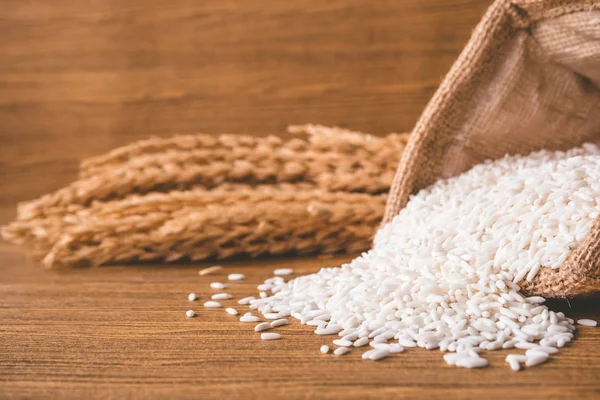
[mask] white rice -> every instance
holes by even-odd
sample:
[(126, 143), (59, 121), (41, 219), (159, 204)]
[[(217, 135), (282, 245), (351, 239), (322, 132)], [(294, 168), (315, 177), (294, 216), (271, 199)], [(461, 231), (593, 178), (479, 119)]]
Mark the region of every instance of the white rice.
[(377, 349), (374, 349), (362, 355), (371, 360), (376, 361), (382, 359), (386, 357), (390, 354), (390, 351), (386, 349), (381, 348)]
[(272, 327), (280, 327), (288, 324), (289, 323), (288, 319), (282, 318), (283, 319), (278, 319), (271, 322), (270, 325)]
[(293, 269), (291, 268), (279, 268), (281, 269), (277, 269), (274, 271), (274, 275), (279, 276), (287, 276), (292, 274), (293, 273)]
[(342, 355), (343, 355), (349, 352), (349, 349), (346, 347), (339, 347), (334, 350), (334, 354), (339, 356)]
[(281, 338), (281, 335), (277, 333), (269, 332), (267, 333), (262, 333), (261, 335), (261, 339), (264, 340), (276, 340)]
[(234, 297), (230, 294), (226, 293), (218, 293), (211, 296), (212, 301), (213, 300), (226, 300), (231, 299)]
[(240, 322), (259, 322), (260, 320), (261, 319), (257, 316), (247, 314), (241, 317), (240, 318)]
[(227, 286), (224, 284), (220, 282), (212, 282), (210, 285), (211, 288), (214, 289), (221, 290), (226, 289)]
[(577, 320), (577, 322), (578, 325), (593, 327), (597, 326), (597, 321), (589, 319), (581, 319)]
[[(526, 298), (519, 294), (519, 281), (533, 279), (541, 268), (556, 268), (564, 262), (575, 247), (584, 240), (600, 210), (600, 151), (596, 146), (587, 145), (567, 152), (538, 151), (526, 157), (512, 156), (479, 165), (462, 175), (439, 182), (413, 196), (398, 216), (377, 233), (373, 250), (338, 268), (325, 268), (315, 274), (300, 277), (287, 282), (266, 280), (274, 295), (250, 301), (250, 306), (266, 315), (274, 310), (298, 318), (304, 324), (317, 320), (315, 334), (349, 336), (362, 346), (365, 338), (372, 338), (374, 343), (397, 342), (399, 346), (441, 350), (458, 354), (445, 360), (451, 364), (468, 368), (485, 367), (488, 361), (478, 355), (479, 351), (515, 347), (528, 349), (538, 340), (543, 347), (562, 347), (573, 338), (574, 325), (563, 314), (549, 311), (539, 296)], [(542, 350), (530, 352), (525, 361), (526, 366), (533, 366), (545, 361), (549, 354)], [(363, 354), (363, 358), (374, 360), (386, 357), (391, 351), (384, 348), (376, 348)]]
[(251, 296), (243, 298), (238, 301), (238, 304), (242, 305), (246, 305), (250, 304), (250, 301), (255, 299), (255, 297), (254, 296)]
[(196, 293), (190, 293), (188, 296), (188, 300), (191, 301), (195, 301), (199, 298), (198, 297)]
[(263, 322), (258, 324), (254, 327), (255, 332), (260, 332), (271, 328), (271, 325), (267, 322)]
[(338, 340), (333, 340), (333, 344), (334, 344), (337, 346), (344, 347), (348, 347), (353, 345), (353, 342), (352, 342), (348, 340), (340, 339), (336, 339)]
[(515, 360), (510, 360), (509, 363), (510, 368), (514, 371), (519, 371), (521, 368), (519, 362)]
[(535, 354), (533, 355), (528, 355), (525, 364), (527, 367), (531, 367), (543, 363), (547, 360), (548, 356), (547, 354)]

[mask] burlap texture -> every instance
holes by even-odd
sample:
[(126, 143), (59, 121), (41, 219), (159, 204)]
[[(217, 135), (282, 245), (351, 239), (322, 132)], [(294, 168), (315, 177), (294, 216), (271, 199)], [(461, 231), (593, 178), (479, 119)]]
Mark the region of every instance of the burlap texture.
[[(508, 154), (524, 154), (541, 149), (563, 150), (577, 146), (585, 142), (600, 143), (600, 1), (496, 0), (475, 30), (471, 39), (425, 109), (414, 129), (400, 162), (390, 193), (383, 222), (388, 223), (406, 204), (410, 195), (440, 179), (460, 174), (486, 159), (496, 159)], [(600, 290), (600, 221), (596, 221), (588, 237), (557, 270), (543, 269), (532, 282), (520, 282), (528, 293), (550, 297), (568, 297), (588, 295)]]

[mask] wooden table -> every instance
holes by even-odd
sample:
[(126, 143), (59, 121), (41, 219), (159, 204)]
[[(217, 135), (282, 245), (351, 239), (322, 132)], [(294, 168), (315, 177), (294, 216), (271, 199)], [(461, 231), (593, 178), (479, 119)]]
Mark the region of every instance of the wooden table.
[[(491, 0), (414, 0), (392, 1), (352, 0), (202, 0), (1, 0), (0, 49), (0, 225), (13, 218), (14, 204), (56, 189), (74, 179), (78, 160), (148, 136), (201, 131), (210, 133), (235, 132), (261, 135), (282, 132), (288, 124), (309, 122), (343, 126), (377, 134), (410, 130)], [(28, 262), (19, 249), (0, 242), (0, 398), (220, 398), (405, 398), (410, 399), (499, 398), (600, 398), (600, 328), (582, 328), (575, 343), (550, 362), (529, 371), (511, 372), (503, 361), (506, 351), (490, 354), (491, 367), (473, 372), (447, 366), (438, 351), (410, 350), (380, 362), (362, 361), (358, 350), (342, 357), (319, 354), (319, 345), (331, 342), (296, 322), (281, 329), (283, 340), (266, 343), (258, 340), (252, 324), (242, 324), (222, 310), (206, 310), (186, 297), (193, 290), (205, 301), (209, 293), (208, 283), (223, 276), (199, 277), (196, 271), (203, 266), (130, 266), (50, 272)], [(278, 266), (289, 266), (306, 273), (353, 258), (348, 256), (335, 259), (293, 259), (242, 261), (225, 264), (228, 271), (243, 271), (249, 279), (230, 288), (238, 298), (255, 292), (255, 287)], [(569, 316), (600, 319), (599, 302), (574, 302)], [(199, 315), (191, 320), (184, 316), (188, 308), (195, 308)], [(564, 302), (553, 306), (567, 308)]]
[[(210, 264), (167, 266), (123, 266), (61, 271), (47, 270), (27, 261), (18, 248), (0, 243), (0, 398), (54, 397), (61, 398), (138, 398), (203, 399), (262, 398), (361, 399), (365, 398), (448, 399), (476, 398), (481, 399), (599, 399), (600, 392), (600, 328), (581, 327), (574, 342), (545, 365), (515, 373), (503, 362), (508, 350), (488, 354), (491, 366), (481, 370), (465, 370), (446, 365), (440, 352), (413, 349), (378, 362), (363, 361), (357, 349), (342, 357), (320, 354), (319, 345), (330, 344), (332, 339), (314, 335), (310, 328), (295, 320), (288, 326), (277, 329), (284, 337), (278, 341), (261, 341), (253, 330), (254, 324), (241, 323), (222, 309), (204, 309), (201, 305), (213, 291), (208, 285), (211, 281), (222, 281), (229, 272), (244, 272), (248, 279), (232, 285), (229, 290), (237, 299), (256, 293), (256, 286), (269, 276), (276, 267), (293, 267), (298, 274), (313, 272), (324, 266), (336, 265), (351, 259), (350, 255), (332, 259), (291, 258), (228, 262), (223, 273), (201, 277), (197, 270)], [(553, 308), (568, 310), (568, 316), (600, 319), (598, 301), (572, 301), (572, 310), (564, 301), (553, 304)], [(232, 300), (224, 302), (244, 313), (248, 309)], [(200, 301), (192, 303), (186, 297), (192, 291), (200, 295)], [(184, 315), (187, 309), (195, 309), (198, 315), (190, 320)]]

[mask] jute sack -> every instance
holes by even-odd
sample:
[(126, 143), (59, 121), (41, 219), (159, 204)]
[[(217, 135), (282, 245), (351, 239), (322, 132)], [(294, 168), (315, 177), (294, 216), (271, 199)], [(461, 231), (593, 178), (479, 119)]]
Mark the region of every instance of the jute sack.
[[(414, 129), (401, 159), (390, 193), (383, 222), (388, 223), (406, 204), (410, 195), (442, 178), (454, 176), (487, 159), (496, 159), (508, 154), (525, 154), (539, 149), (566, 150), (586, 142), (600, 143), (600, 1), (518, 0), (496, 0), (475, 30), (469, 42), (427, 106)], [(575, 249), (569, 259), (557, 269), (543, 268), (532, 282), (520, 282), (526, 292), (547, 297), (568, 297), (590, 295), (600, 290), (600, 218), (594, 224), (586, 240)]]

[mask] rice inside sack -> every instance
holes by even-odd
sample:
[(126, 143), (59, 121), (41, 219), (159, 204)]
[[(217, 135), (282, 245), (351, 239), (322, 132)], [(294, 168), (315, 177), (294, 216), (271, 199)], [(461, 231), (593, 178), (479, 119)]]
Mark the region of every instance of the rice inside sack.
[[(593, 144), (565, 152), (539, 151), (526, 157), (509, 156), (479, 165), (459, 176), (440, 181), (412, 197), (400, 214), (378, 232), (373, 249), (340, 268), (325, 268), (315, 274), (297, 278), (287, 283), (277, 280), (268, 282), (273, 286), (273, 296), (252, 301), (252, 306), (264, 312), (275, 311), (308, 321), (318, 316), (323, 322), (315, 331), (348, 335), (356, 339), (368, 337), (384, 342), (393, 339), (428, 349), (439, 348), (475, 358), (473, 348), (490, 350), (531, 345), (536, 339), (543, 346), (561, 347), (573, 337), (572, 321), (540, 304), (545, 300), (541, 297), (525, 297), (520, 294), (519, 282), (532, 280), (541, 268), (557, 268), (587, 235), (600, 210), (600, 150)], [(480, 360), (470, 360), (463, 365), (485, 366)]]
[[(383, 224), (390, 222), (408, 202), (410, 196), (442, 179), (456, 176), (489, 159), (495, 160), (510, 154), (525, 154), (543, 149), (564, 151), (589, 143), (600, 144), (600, 23), (600, 0), (495, 0), (473, 32), (472, 37), (437, 89), (415, 126), (402, 156), (388, 197)], [(527, 293), (556, 298), (589, 296), (600, 291), (600, 218), (598, 218), (587, 237), (558, 269), (542, 269), (534, 280), (523, 285)]]
[[(439, 245), (448, 251), (448, 259), (436, 259), (436, 262), (447, 262), (460, 253), (469, 253), (479, 265), (492, 262), (494, 267), (510, 273), (515, 283), (525, 278), (530, 282), (541, 267), (558, 268), (567, 258), (575, 247), (585, 239), (600, 209), (600, 160), (597, 146), (587, 145), (567, 152), (538, 152), (526, 157), (512, 156), (479, 165), (463, 175), (436, 183), (413, 197), (392, 223), (383, 227), (375, 237), (375, 248), (404, 243), (403, 251), (410, 247), (434, 250)], [(404, 260), (417, 268), (429, 268), (426, 264), (413, 257)], [(439, 244), (439, 237), (449, 238)]]

